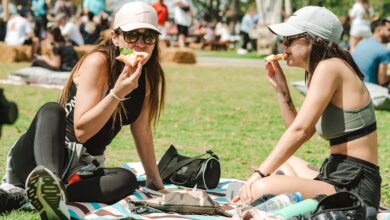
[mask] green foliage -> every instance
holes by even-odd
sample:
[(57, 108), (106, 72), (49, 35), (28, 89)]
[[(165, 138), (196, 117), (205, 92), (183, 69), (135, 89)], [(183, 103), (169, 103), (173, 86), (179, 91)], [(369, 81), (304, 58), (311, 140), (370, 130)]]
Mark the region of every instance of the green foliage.
[[(352, 6), (355, 1), (353, 0), (299, 0), (292, 0), (292, 5), (295, 10), (296, 10), (306, 5), (321, 5), (328, 8), (337, 15), (340, 16), (346, 16), (348, 15), (348, 11)], [(384, 3), (387, 1), (379, 0), (370, 0), (369, 2), (374, 9), (377, 16), (390, 16), (390, 2)]]
[[(166, 105), (160, 121), (154, 133), (154, 140), (157, 158), (161, 157), (170, 144), (174, 144), (180, 152), (186, 155), (197, 155), (211, 148), (221, 159), (223, 177), (246, 179), (272, 149), (285, 130), (279, 112), (276, 95), (264, 75), (264, 71), (259, 61), (259, 67), (246, 67), (187, 65), (164, 65), (167, 81), (167, 96)], [(60, 94), (60, 90), (40, 88), (29, 86), (3, 85), (6, 97), (18, 103), (20, 114), (16, 124), (11, 126), (4, 126), (0, 146), (0, 176), (4, 175), (6, 154), (15, 141), (28, 127), (36, 112), (41, 105), (48, 101), (55, 101)], [(383, 179), (382, 198), (383, 203), (390, 205), (390, 192), (389, 188), (390, 178), (390, 147), (390, 112), (377, 111), (379, 146), (379, 162)], [(107, 166), (122, 166), (124, 162), (139, 161), (129, 128), (123, 128), (106, 152)], [(319, 166), (328, 153), (328, 143), (316, 135), (295, 154), (314, 165)], [(6, 78), (10, 70), (15, 69), (28, 64), (0, 64), (0, 78)], [(305, 77), (302, 71), (291, 68), (285, 68), (288, 80), (301, 80)], [(6, 215), (5, 219), (36, 219), (37, 215), (19, 212), (13, 212)], [(291, 89), (293, 99), (297, 107), (301, 105), (303, 98), (295, 89)]]

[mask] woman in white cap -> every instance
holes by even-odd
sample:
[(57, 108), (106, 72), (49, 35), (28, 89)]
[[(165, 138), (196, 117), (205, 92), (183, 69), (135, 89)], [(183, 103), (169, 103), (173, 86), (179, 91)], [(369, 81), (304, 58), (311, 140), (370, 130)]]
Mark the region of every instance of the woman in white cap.
[[(330, 195), (342, 190), (346, 190), (356, 193), (370, 206), (378, 208), (380, 200), (381, 179), (378, 164), (378, 150), (375, 112), (369, 93), (362, 80), (363, 76), (354, 62), (350, 54), (337, 44), (342, 33), (342, 27), (336, 15), (323, 7), (307, 6), (295, 12), (285, 23), (270, 25), (269, 29), (275, 34), (283, 37), (284, 41), (282, 46), (287, 56), (287, 65), (301, 68), (305, 70), (306, 84), (308, 88), (306, 97), (298, 113), (290, 96), (286, 78), (281, 67), (277, 61), (265, 61), (266, 76), (276, 92), (286, 130), (272, 151), (240, 189), (238, 198), (244, 201), (251, 201), (265, 194), (280, 194), (288, 192), (300, 192), (304, 198), (311, 198), (319, 194)], [(329, 141), (330, 156), (325, 160), (319, 172), (307, 163), (292, 155), (307, 141), (311, 138), (316, 131), (325, 139)]]
[[(104, 151), (124, 125), (129, 125), (136, 147), (147, 177), (146, 182), (146, 187), (157, 190), (163, 189), (163, 184), (157, 168), (152, 135), (152, 127), (157, 122), (164, 103), (165, 83), (164, 73), (159, 62), (157, 15), (153, 7), (141, 2), (133, 2), (123, 5), (115, 15), (115, 20), (113, 24), (112, 38), (103, 42), (82, 58), (74, 68), (70, 77), (62, 92), (59, 103), (49, 103), (41, 107), (28, 131), (18, 140), (11, 152), (12, 160), (11, 166), (15, 176), (13, 183), (21, 186), (27, 178), (26, 187), (28, 196), (34, 206), (40, 213), (43, 219), (59, 219), (70, 218), (65, 205), (65, 200), (73, 202), (98, 202), (111, 204), (133, 193), (138, 186), (135, 174), (123, 168), (101, 168), (104, 161)], [(138, 65), (133, 67), (116, 60), (121, 48), (128, 48), (137, 52), (145, 52), (149, 55), (142, 60)], [(77, 152), (81, 149), (86, 149), (81, 160), (86, 164), (79, 169), (70, 163), (76, 158), (75, 154), (68, 154), (67, 146)], [(128, 158), (135, 160), (135, 155)]]

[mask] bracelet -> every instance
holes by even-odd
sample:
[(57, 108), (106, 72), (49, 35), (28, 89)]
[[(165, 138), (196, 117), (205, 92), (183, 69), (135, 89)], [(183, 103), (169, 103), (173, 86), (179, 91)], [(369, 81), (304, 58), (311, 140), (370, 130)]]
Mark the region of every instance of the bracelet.
[(128, 99), (130, 98), (121, 98), (116, 95), (113, 91), (112, 88), (109, 93), (113, 98), (119, 101), (124, 101)]
[(264, 175), (266, 174), (264, 174), (259, 170), (254, 170), (254, 172), (258, 174), (263, 178), (270, 176), (270, 174)]

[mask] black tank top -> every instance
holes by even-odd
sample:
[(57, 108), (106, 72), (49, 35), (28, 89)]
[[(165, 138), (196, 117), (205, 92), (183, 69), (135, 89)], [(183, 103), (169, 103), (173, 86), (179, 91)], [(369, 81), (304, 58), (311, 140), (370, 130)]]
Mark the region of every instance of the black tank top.
[[(122, 124), (120, 124), (119, 116), (115, 121), (115, 126), (112, 125), (113, 120), (111, 117), (101, 130), (83, 144), (89, 154), (94, 155), (103, 155), (107, 145), (109, 145), (113, 139), (118, 133), (124, 125), (128, 125), (134, 122), (140, 115), (145, 97), (146, 83), (145, 78), (145, 74), (144, 69), (139, 79), (139, 84), (136, 89), (126, 96), (127, 100), (123, 101), (123, 104), (125, 109), (125, 113), (122, 117)], [(66, 112), (66, 142), (78, 142), (78, 141), (75, 135), (74, 126), (74, 109), (76, 98), (76, 93), (77, 89), (76, 85), (72, 82), (69, 99), (65, 108)]]

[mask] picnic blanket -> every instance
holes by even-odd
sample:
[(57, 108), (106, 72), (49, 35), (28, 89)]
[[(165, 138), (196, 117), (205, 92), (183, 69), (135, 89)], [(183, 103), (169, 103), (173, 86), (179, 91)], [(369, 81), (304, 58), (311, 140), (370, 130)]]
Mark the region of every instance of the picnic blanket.
[[(142, 188), (136, 190), (134, 194), (127, 197), (114, 204), (110, 205), (99, 203), (83, 203), (79, 202), (75, 203), (68, 203), (68, 209), (71, 217), (77, 219), (122, 219), (126, 218), (141, 219), (182, 219), (203, 220), (207, 219), (214, 220), (220, 220), (229, 219), (228, 217), (220, 216), (194, 215), (183, 215), (172, 213), (160, 213), (136, 214), (131, 211), (131, 201), (139, 201), (160, 196), (155, 192), (146, 188), (140, 187)], [(227, 199), (225, 196), (228, 185), (233, 182), (241, 180), (229, 179), (221, 179), (217, 188), (207, 191), (209, 196), (215, 201), (227, 212), (233, 215), (235, 212), (235, 206), (229, 204)], [(142, 166), (140, 162), (135, 162), (133, 163), (126, 163), (123, 167), (128, 169), (135, 173), (138, 181), (145, 181), (145, 175)], [(169, 190), (179, 189), (183, 189), (185, 188), (170, 184), (165, 184), (165, 188)]]
[[(384, 87), (374, 84), (365, 82), (365, 84), (370, 94), (373, 103), (376, 110), (383, 110), (390, 111), (390, 92), (389, 88)], [(292, 83), (293, 87), (295, 88), (305, 96), (307, 92), (307, 88), (304, 81), (295, 81), (293, 82)]]
[(13, 72), (11, 72), (7, 80), (2, 80), (2, 83), (13, 84), (18, 84), (23, 85), (27, 84), (32, 85), (37, 85), (45, 87), (57, 87), (61, 88), (65, 85), (68, 78), (71, 72), (53, 71), (45, 68), (39, 67), (26, 67), (17, 70)]

